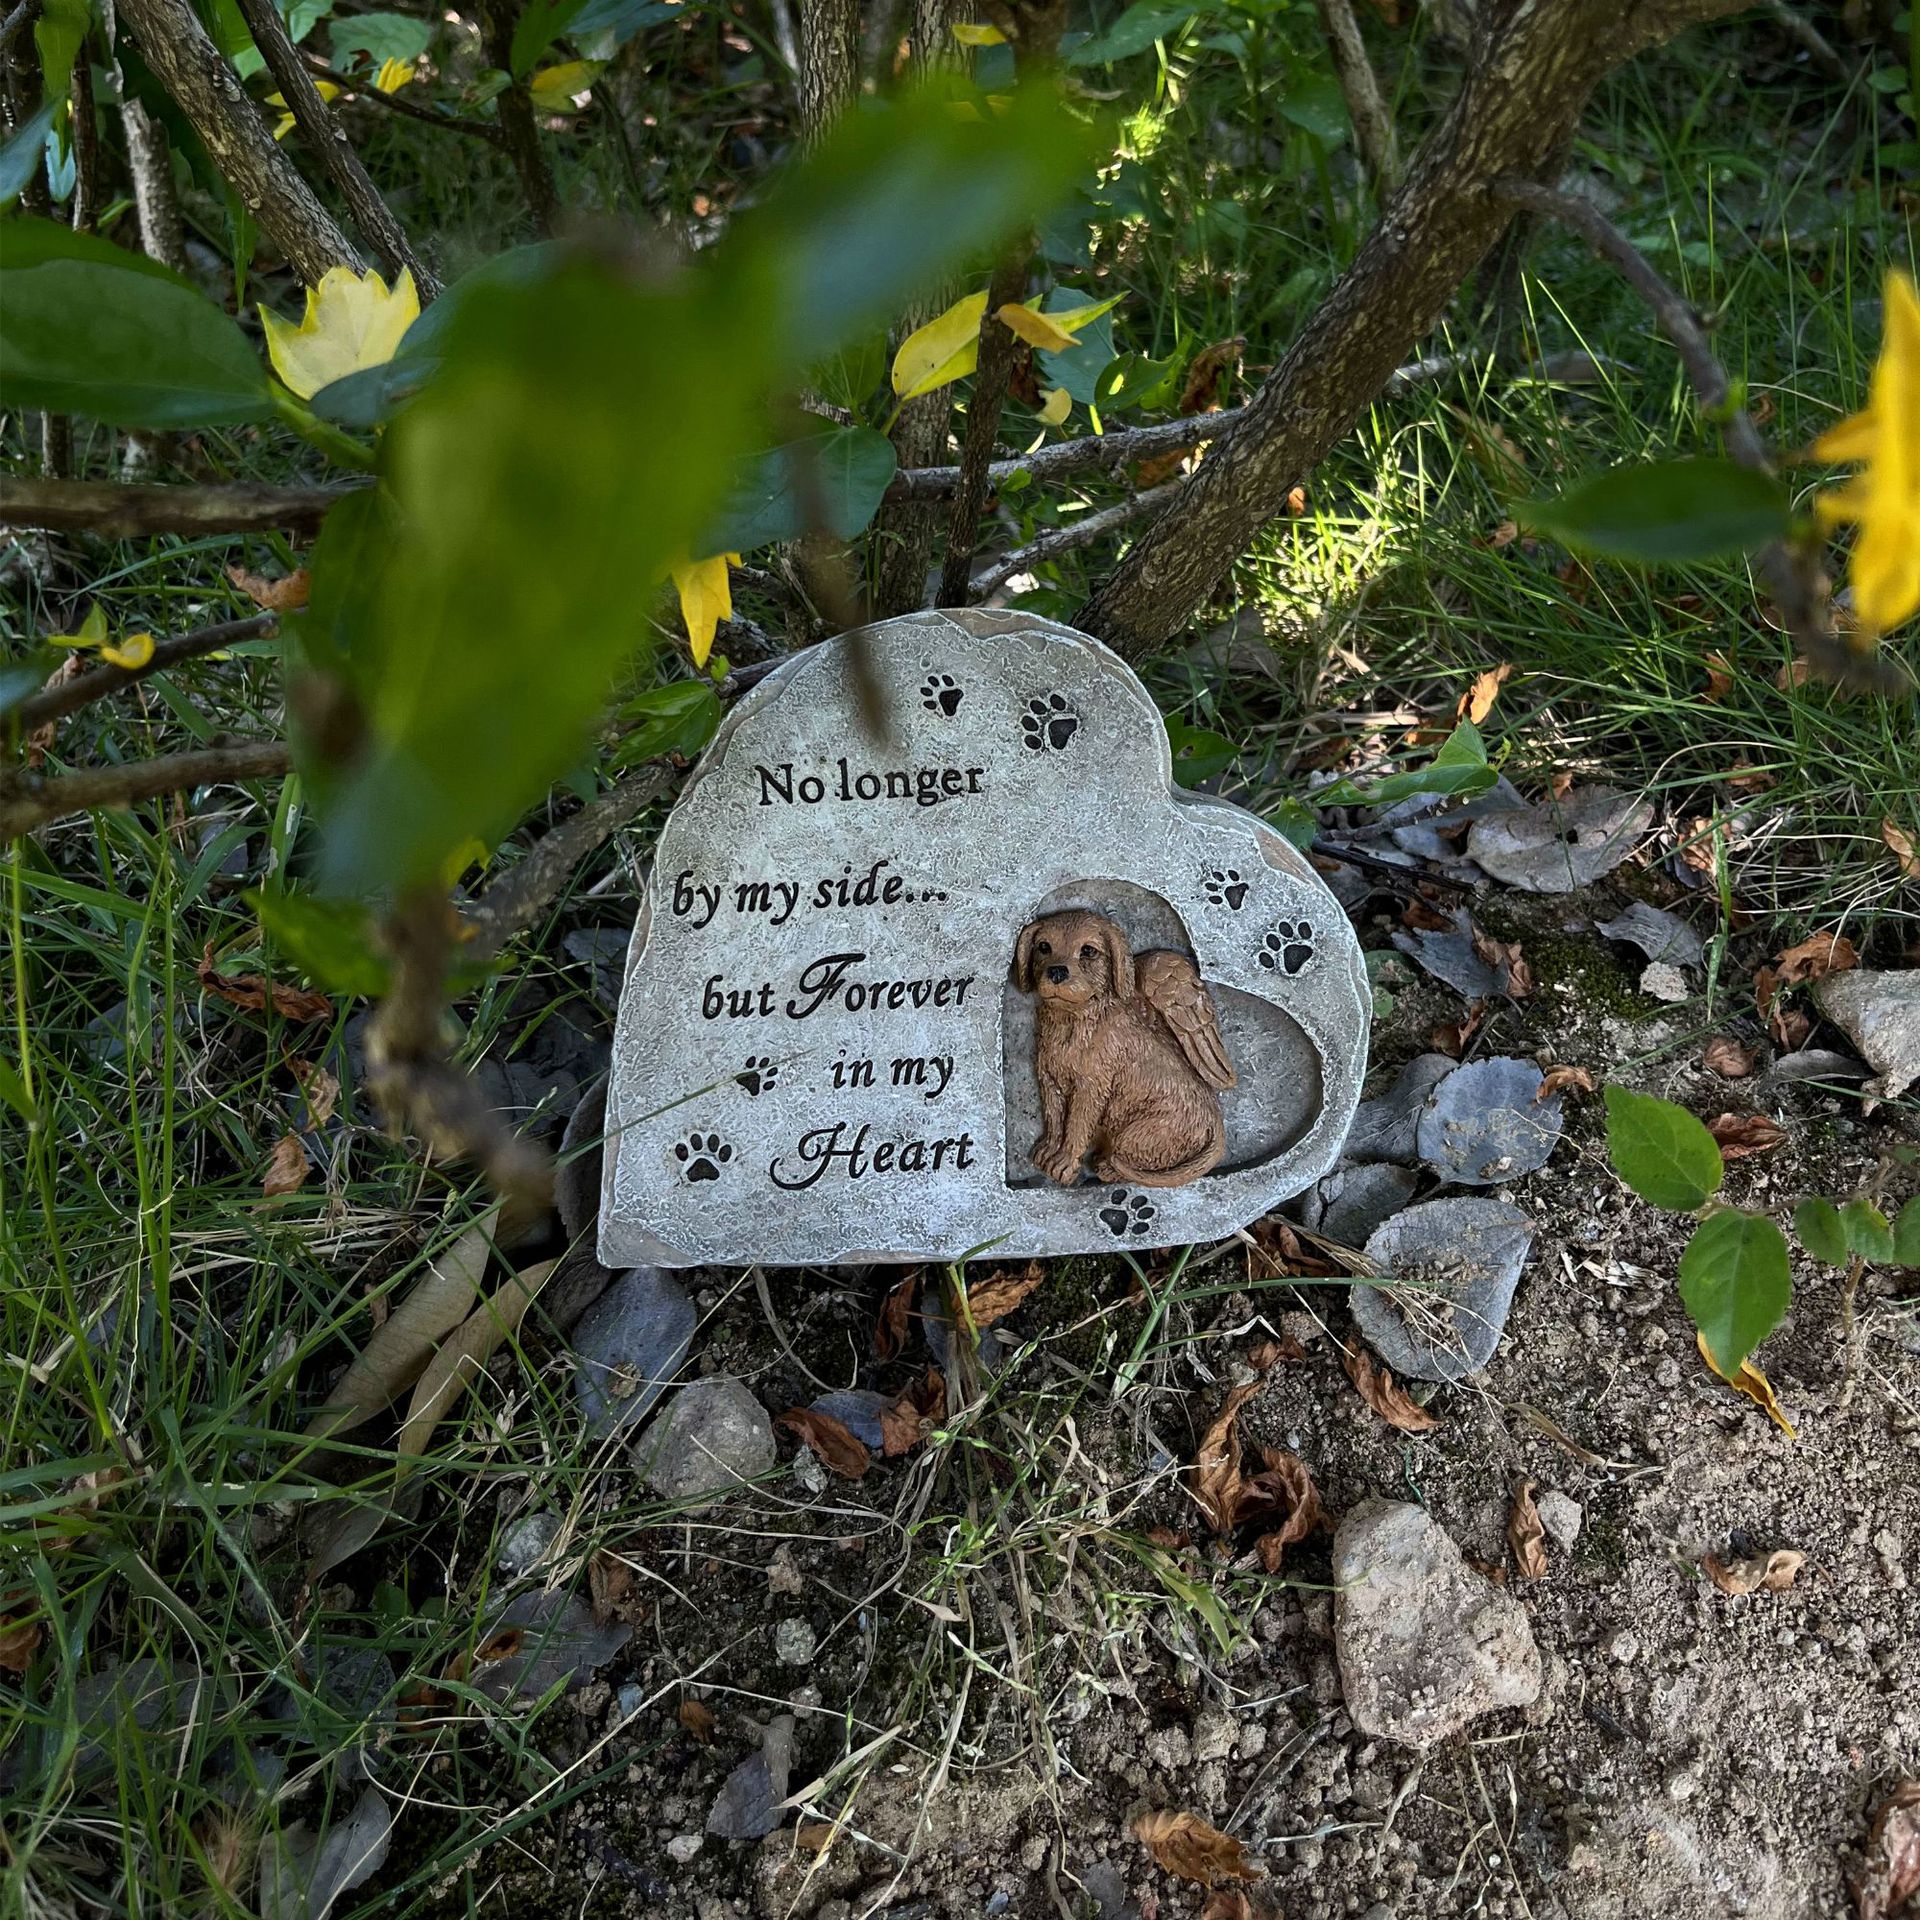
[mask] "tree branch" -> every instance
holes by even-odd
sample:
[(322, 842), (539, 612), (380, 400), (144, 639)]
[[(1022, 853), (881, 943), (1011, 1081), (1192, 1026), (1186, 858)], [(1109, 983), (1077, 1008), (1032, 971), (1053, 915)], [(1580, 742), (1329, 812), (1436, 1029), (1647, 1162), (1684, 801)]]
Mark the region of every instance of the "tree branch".
[(219, 171), (239, 195), (269, 241), (310, 286), (334, 266), (362, 267), (358, 254), (271, 135), (232, 67), (205, 32), (189, 0), (121, 0), (119, 16), (131, 27), (144, 59), (192, 124)]
[(302, 62), (315, 79), (327, 81), (363, 104), (369, 104), (425, 124), (485, 141), (494, 146), (504, 148), (504, 137), (499, 128), (491, 123), (459, 117), (416, 104), (402, 95), (384, 93), (367, 80), (334, 69), (322, 57), (301, 49)]
[(1363, 167), (1377, 197), (1382, 198), (1399, 181), (1400, 163), (1397, 138), (1392, 118), (1368, 59), (1351, 0), (1315, 0), (1347, 108)]
[(294, 44), (273, 0), (239, 0), (240, 12), (281, 93), (303, 139), (342, 196), (362, 237), (380, 258), (390, 277), (409, 271), (422, 302), (430, 302), (441, 291), (437, 278), (424, 266), (329, 109)]
[(24, 733), (68, 716), (101, 699), (180, 664), (239, 643), (273, 634), (279, 625), (277, 614), (265, 613), (157, 641), (151, 658), (141, 668), (122, 668), (107, 664), (46, 690), (21, 703), (10, 716)]
[[(1505, 180), (1493, 184), (1494, 196), (1552, 218), (1583, 236), (1646, 302), (1677, 353), (1706, 414), (1719, 426), (1730, 457), (1743, 467), (1771, 476), (1775, 470), (1771, 452), (1746, 408), (1735, 404), (1732, 385), (1695, 310), (1621, 231), (1585, 199), (1525, 181)], [(1909, 681), (1896, 662), (1849, 649), (1834, 631), (1826, 579), (1815, 551), (1777, 540), (1755, 554), (1754, 562), (1801, 654), (1825, 676), (1886, 693), (1906, 692)]]
[(1040, 533), (1030, 543), (999, 558), (973, 582), (973, 597), (982, 600), (1000, 590), (1012, 577), (1068, 551), (1087, 546), (1120, 527), (1166, 509), (1180, 488), (1176, 481), (1131, 496), (1063, 526)]
[(291, 752), (284, 742), (256, 742), (190, 751), (51, 778), (23, 772), (0, 782), (0, 844), (59, 819), (91, 808), (127, 805), (139, 800), (206, 784), (272, 778), (288, 772)]
[(370, 482), (322, 488), (237, 485), (141, 485), (44, 479), (0, 473), (0, 526), (66, 533), (91, 533), (108, 540), (174, 534), (187, 536), (281, 530), (311, 536), (332, 506)]
[(1288, 493), (1351, 429), (1511, 220), (1511, 205), (1487, 191), (1502, 176), (1538, 176), (1571, 137), (1592, 90), (1612, 67), (1694, 22), (1734, 10), (1740, 0), (1556, 0), (1550, 5), (1503, 0), (1485, 7), (1476, 53), (1452, 107), (1415, 156), (1405, 184), (1391, 197), (1356, 256), (1245, 410), (1240, 425), (1213, 450), (1080, 614), (1079, 624), (1135, 660), (1176, 632), (1194, 615), (1263, 526), (1282, 512)]
[[(184, 275), (187, 270), (183, 223), (171, 167), (170, 141), (164, 128), (130, 92), (123, 97), (120, 110), (143, 250), (152, 258)], [(4, 507), (5, 493), (0, 491), (0, 507)]]
[(483, 41), (490, 64), (510, 77), (507, 85), (498, 95), (495, 102), (504, 145), (521, 183), (535, 227), (543, 236), (550, 235), (560, 206), (526, 85), (512, 76), (512, 44), (515, 26), (523, 9), (523, 0), (480, 0)]

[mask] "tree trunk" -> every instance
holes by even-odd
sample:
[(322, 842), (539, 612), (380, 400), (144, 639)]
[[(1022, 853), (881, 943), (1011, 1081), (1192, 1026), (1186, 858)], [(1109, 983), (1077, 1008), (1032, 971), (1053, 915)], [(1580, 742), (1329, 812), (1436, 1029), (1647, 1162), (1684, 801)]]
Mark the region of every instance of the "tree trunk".
[(1177, 632), (1194, 615), (1265, 524), (1283, 511), (1288, 492), (1346, 435), (1507, 226), (1513, 207), (1486, 191), (1500, 176), (1534, 176), (1562, 151), (1594, 86), (1616, 65), (1692, 23), (1735, 10), (1741, 0), (1502, 0), (1483, 9), (1473, 58), (1452, 109), (1416, 155), (1405, 184), (1391, 199), (1352, 263), (1247, 407), (1243, 423), (1204, 458), (1172, 507), (1148, 529), (1079, 616), (1078, 624), (1135, 660)]
[(809, 143), (816, 142), (853, 100), (858, 90), (859, 0), (800, 0), (799, 108), (802, 133)]
[(119, 16), (132, 30), (144, 59), (192, 124), (223, 177), (232, 185), (268, 240), (310, 286), (334, 266), (361, 269), (363, 263), (339, 227), (274, 140), (233, 69), (208, 36), (187, 0), (121, 0)]
[[(517, 173), (535, 225), (542, 236), (550, 235), (560, 206), (557, 192), (540, 138), (530, 96), (524, 83), (511, 79), (495, 101), (504, 143)], [(484, 43), (489, 61), (501, 72), (511, 75), (511, 50), (514, 31), (522, 10), (521, 0), (482, 0), (481, 13)]]

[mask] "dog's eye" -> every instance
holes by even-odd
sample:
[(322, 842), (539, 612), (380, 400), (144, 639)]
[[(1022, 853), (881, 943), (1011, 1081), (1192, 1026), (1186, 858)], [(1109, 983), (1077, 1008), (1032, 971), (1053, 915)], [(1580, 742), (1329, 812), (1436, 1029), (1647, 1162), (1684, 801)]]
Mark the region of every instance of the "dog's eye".
[(1035, 950), (1042, 955), (1051, 954), (1051, 948), (1050, 943), (1042, 941), (1037, 944)]
[(1097, 957), (1099, 949), (1091, 944), (1082, 946), (1079, 957), (1082, 961), (1091, 961)]

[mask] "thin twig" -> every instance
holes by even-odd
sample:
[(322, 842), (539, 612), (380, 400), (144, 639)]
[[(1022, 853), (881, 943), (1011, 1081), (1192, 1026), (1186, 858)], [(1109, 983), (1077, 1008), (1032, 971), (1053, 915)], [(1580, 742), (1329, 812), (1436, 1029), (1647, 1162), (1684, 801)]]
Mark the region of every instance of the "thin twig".
[(1315, 0), (1346, 105), (1362, 163), (1377, 198), (1383, 198), (1400, 179), (1401, 165), (1394, 123), (1368, 58), (1351, 0)]
[(0, 55), (7, 51), (18, 34), (32, 21), (39, 11), (40, 0), (19, 0), (18, 4), (0, 22)]
[[(1580, 234), (1641, 295), (1673, 345), (1707, 415), (1719, 426), (1729, 455), (1739, 465), (1771, 477), (1776, 469), (1767, 445), (1745, 407), (1735, 404), (1731, 380), (1716, 356), (1698, 314), (1623, 232), (1586, 200), (1528, 181), (1507, 179), (1492, 183), (1494, 196), (1553, 218)], [(1885, 693), (1903, 693), (1910, 682), (1893, 660), (1857, 653), (1836, 635), (1829, 602), (1828, 583), (1813, 549), (1779, 539), (1754, 554), (1754, 563), (1801, 654), (1827, 678)]]
[(0, 785), (0, 842), (11, 840), (60, 818), (94, 808), (126, 805), (139, 800), (206, 784), (278, 777), (287, 772), (292, 759), (287, 743), (275, 741), (213, 747), (47, 779), (35, 774), (20, 774)]
[(278, 615), (264, 613), (157, 641), (147, 664), (133, 670), (108, 664), (28, 698), (11, 715), (23, 734), (45, 724), (60, 720), (101, 699), (177, 665), (244, 641), (267, 636), (278, 630)]
[(371, 482), (357, 481), (331, 487), (281, 487), (242, 485), (139, 485), (49, 479), (0, 473), (0, 526), (66, 533), (91, 533), (110, 540), (168, 534), (195, 535), (259, 532), (278, 529), (311, 536), (332, 506)]
[(397, 115), (504, 147), (504, 137), (498, 127), (490, 123), (455, 116), (422, 106), (397, 94), (386, 93), (365, 80), (335, 69), (322, 56), (302, 50), (302, 60), (315, 79), (329, 82), (363, 103), (376, 105)]
[(1782, 29), (1811, 55), (1816, 64), (1827, 70), (1830, 75), (1844, 84), (1851, 84), (1857, 77), (1855, 71), (1813, 22), (1784, 0), (1769, 0), (1769, 10)]
[(973, 599), (984, 599), (998, 591), (1014, 576), (1065, 552), (1089, 545), (1119, 527), (1162, 510), (1177, 492), (1178, 482), (1171, 482), (1132, 496), (1061, 527), (1048, 529), (1023, 547), (1005, 555), (985, 570), (973, 583)]

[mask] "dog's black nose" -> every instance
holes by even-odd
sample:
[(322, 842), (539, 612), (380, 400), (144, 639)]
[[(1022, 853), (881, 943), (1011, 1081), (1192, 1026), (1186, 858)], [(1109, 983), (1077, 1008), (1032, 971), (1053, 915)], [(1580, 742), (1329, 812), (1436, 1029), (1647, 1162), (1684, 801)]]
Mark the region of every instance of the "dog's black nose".
[(1047, 968), (1047, 979), (1054, 984), (1061, 984), (1066, 982), (1069, 976), (1069, 969), (1063, 965), (1053, 965)]

